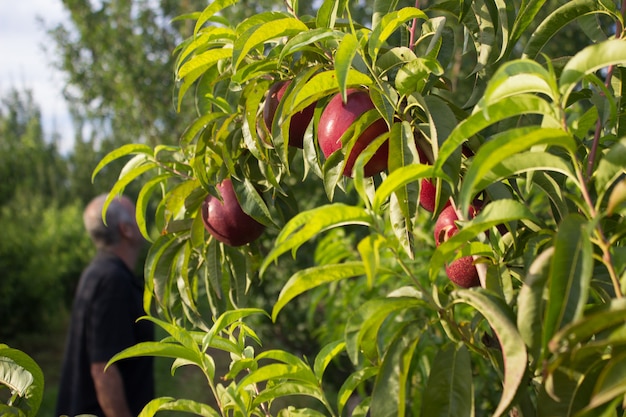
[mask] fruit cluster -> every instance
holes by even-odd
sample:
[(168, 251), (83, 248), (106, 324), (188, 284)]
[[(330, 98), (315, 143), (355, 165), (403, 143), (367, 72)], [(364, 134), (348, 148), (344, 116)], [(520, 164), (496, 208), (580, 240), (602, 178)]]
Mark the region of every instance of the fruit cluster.
[[(350, 140), (351, 148), (344, 162), (343, 175), (351, 178), (355, 162), (360, 154), (376, 139), (389, 132), (388, 124), (381, 116), (377, 118), (361, 131), (352, 136), (359, 136), (351, 139), (344, 137), (360, 117), (375, 108), (368, 91), (364, 89), (351, 88), (346, 91), (345, 101), (340, 93), (333, 96), (324, 107), (316, 126), (317, 143), (325, 158), (341, 150), (345, 141)], [(263, 233), (265, 226), (243, 211), (238, 201), (230, 179), (226, 179), (216, 187), (222, 198), (211, 195), (207, 196), (201, 208), (201, 215), (206, 230), (220, 242), (233, 246), (240, 246), (253, 242)], [(262, 117), (264, 126), (259, 128), (259, 136), (265, 139), (267, 131), (272, 137), (282, 121), (275, 121), (275, 115), (292, 80), (282, 80), (273, 84), (268, 91), (263, 106)], [(454, 261), (446, 266), (446, 272), (451, 281), (462, 287), (469, 287), (481, 285), (471, 255)], [(303, 148), (305, 133), (313, 119), (316, 102), (294, 114), (289, 119), (288, 146)], [(437, 246), (457, 233), (457, 214), (453, 206), (448, 203), (438, 216), (435, 225), (435, 242)], [(364, 176), (371, 177), (387, 169), (388, 157), (388, 140), (385, 140), (365, 165), (363, 169)], [(432, 213), (436, 208), (436, 187), (428, 178), (421, 181), (419, 202), (422, 208)], [(425, 154), (418, 146), (420, 160), (424, 163), (430, 163)], [(469, 217), (475, 215), (473, 210)]]

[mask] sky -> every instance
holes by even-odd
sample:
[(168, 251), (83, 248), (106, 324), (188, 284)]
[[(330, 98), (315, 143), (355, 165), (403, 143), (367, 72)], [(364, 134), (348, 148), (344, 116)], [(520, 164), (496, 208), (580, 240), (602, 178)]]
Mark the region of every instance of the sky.
[[(60, 0), (0, 0), (0, 96), (4, 97), (13, 88), (20, 90), (31, 89), (35, 102), (41, 109), (44, 133), (48, 138), (55, 130), (61, 135), (60, 151), (64, 153), (72, 149), (73, 129), (70, 117), (62, 95), (63, 75), (52, 68), (51, 59), (43, 49), (43, 44), (51, 42), (44, 29), (67, 20), (67, 15)], [(37, 16), (43, 18), (45, 24), (38, 23)]]

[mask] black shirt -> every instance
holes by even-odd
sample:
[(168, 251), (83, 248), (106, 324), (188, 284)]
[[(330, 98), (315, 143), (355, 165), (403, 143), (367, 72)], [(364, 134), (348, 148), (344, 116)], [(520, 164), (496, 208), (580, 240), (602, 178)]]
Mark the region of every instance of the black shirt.
[[(100, 252), (92, 261), (82, 274), (80, 279), (75, 297), (59, 388), (56, 416), (63, 415), (74, 416), (80, 414), (104, 415), (98, 403), (90, 368), (91, 364), (97, 362), (107, 362), (110, 358), (124, 349), (140, 342), (153, 340), (154, 329), (152, 323), (146, 320), (136, 321), (138, 317), (145, 315), (143, 308), (143, 287), (139, 281), (123, 262), (116, 255)], [(139, 357), (116, 362), (122, 376), (127, 400), (133, 414), (138, 415), (144, 405), (154, 397), (153, 357)]]

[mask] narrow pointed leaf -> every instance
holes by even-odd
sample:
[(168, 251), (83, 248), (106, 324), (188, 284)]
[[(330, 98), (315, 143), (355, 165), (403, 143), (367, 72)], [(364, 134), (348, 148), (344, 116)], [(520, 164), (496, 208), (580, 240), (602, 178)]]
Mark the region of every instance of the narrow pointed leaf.
[(474, 415), (473, 386), (472, 370), (469, 352), (465, 346), (448, 343), (439, 350), (433, 361), (427, 383), (424, 390), (421, 415), (432, 417), (470, 417)]
[(562, 221), (554, 240), (554, 253), (550, 270), (548, 295), (543, 332), (543, 348), (547, 347), (549, 341), (556, 332), (568, 324), (576, 321), (581, 317), (588, 299), (589, 288), (593, 271), (593, 249), (591, 244), (589, 226), (584, 218), (576, 214), (571, 214)]
[(415, 19), (419, 19), (428, 20), (428, 17), (425, 13), (418, 9), (413, 7), (406, 7), (399, 10), (393, 11), (384, 15), (378, 25), (374, 29), (369, 39), (368, 52), (369, 56), (374, 62), (380, 50), (387, 40), (394, 32), (408, 21)]
[(407, 415), (406, 405), (407, 397), (407, 382), (411, 374), (411, 363), (423, 329), (417, 322), (411, 322), (406, 325), (396, 334), (395, 338), (386, 350), (372, 393), (371, 414), (378, 417), (403, 417)]
[(559, 88), (563, 96), (563, 100), (566, 101), (569, 95), (583, 77), (596, 71), (614, 65), (626, 65), (626, 41), (622, 39), (615, 39), (586, 47), (575, 55), (564, 67), (559, 82)]
[(558, 119), (555, 114), (553, 105), (538, 96), (527, 94), (522, 94), (512, 97), (507, 97), (491, 105), (487, 106), (480, 111), (473, 114), (466, 119), (460, 122), (454, 129), (448, 138), (441, 146), (439, 150), (439, 154), (434, 164), (434, 168), (435, 172), (440, 171), (448, 158), (452, 155), (457, 148), (470, 138), (489, 126), (505, 119), (520, 116), (526, 114), (539, 114), (544, 116), (553, 120), (558, 124)]
[(254, 48), (268, 41), (285, 36), (289, 37), (308, 30), (307, 26), (301, 21), (295, 18), (283, 18), (267, 22), (256, 27), (250, 29), (235, 41), (234, 48), (232, 52), (233, 65), (236, 70), (248, 53)]
[(361, 262), (347, 262), (337, 265), (325, 265), (302, 270), (293, 275), (284, 286), (281, 291), (278, 298), (273, 307), (272, 314), (272, 319), (275, 321), (278, 314), (285, 305), (294, 298), (301, 294), (318, 286), (348, 278), (364, 275), (366, 270)]
[(574, 153), (576, 148), (576, 142), (572, 136), (560, 129), (535, 127), (513, 129), (497, 135), (481, 146), (464, 178), (459, 197), (459, 204), (462, 210), (466, 212), (476, 192), (480, 190), (475, 186), (499, 164), (507, 158), (529, 149), (536, 145), (557, 146)]
[(370, 225), (372, 221), (371, 217), (364, 209), (339, 203), (319, 207), (300, 213), (293, 218), (285, 225), (276, 239), (274, 247), (266, 257), (261, 267), (262, 274), (268, 266), (272, 262), (285, 252), (290, 251), (295, 252), (301, 245), (320, 233), (331, 228), (347, 225)]
[(483, 315), (494, 331), (501, 345), (504, 367), (504, 374), (503, 389), (499, 404), (493, 413), (493, 417), (500, 417), (509, 408), (521, 386), (526, 370), (528, 357), (524, 341), (516, 328), (514, 316), (510, 308), (504, 301), (488, 291), (481, 289), (475, 290), (456, 290), (452, 295), (453, 302), (462, 302), (470, 305)]
[(606, 7), (611, 3), (600, 0), (572, 0), (567, 2), (553, 12), (545, 19), (541, 23), (533, 33), (523, 52), (525, 57), (535, 58), (541, 50), (555, 34), (568, 24), (582, 16), (591, 13), (602, 13), (611, 16), (615, 16), (614, 11), (614, 7)]
[(105, 166), (109, 164), (113, 161), (120, 158), (130, 155), (137, 154), (153, 155), (153, 150), (150, 146), (141, 144), (126, 144), (110, 152), (101, 159), (94, 170), (92, 174), (92, 183), (96, 176)]

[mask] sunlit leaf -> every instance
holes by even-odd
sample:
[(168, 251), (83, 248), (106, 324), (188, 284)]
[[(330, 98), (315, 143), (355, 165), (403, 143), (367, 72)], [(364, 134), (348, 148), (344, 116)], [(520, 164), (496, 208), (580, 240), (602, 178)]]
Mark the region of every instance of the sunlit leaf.
[(338, 410), (340, 415), (352, 397), (355, 390), (362, 384), (376, 375), (378, 371), (378, 367), (367, 367), (355, 371), (346, 378), (338, 392), (337, 398)]
[(558, 124), (558, 119), (556, 116), (554, 107), (549, 103), (543, 99), (537, 96), (529, 94), (521, 94), (513, 97), (507, 97), (495, 103), (484, 108), (458, 123), (446, 141), (441, 145), (438, 156), (434, 163), (435, 172), (441, 171), (446, 161), (454, 152), (463, 143), (489, 126), (506, 119), (526, 114), (539, 114), (551, 119)]
[(371, 217), (364, 209), (339, 203), (323, 206), (307, 211), (300, 213), (290, 220), (282, 229), (275, 242), (275, 246), (266, 257), (261, 267), (262, 274), (268, 266), (272, 262), (285, 252), (290, 251), (295, 252), (301, 245), (320, 233), (331, 228), (338, 227), (351, 224), (356, 225), (369, 225), (372, 221)]
[[(512, 174), (517, 171), (516, 167), (511, 167), (507, 170), (506, 166), (502, 165), (503, 161), (521, 152), (528, 150), (537, 145), (541, 145), (562, 147), (573, 153), (576, 147), (576, 141), (567, 133), (560, 129), (534, 127), (513, 129), (494, 136), (491, 140), (482, 145), (473, 160), (464, 178), (459, 195), (459, 204), (462, 210), (466, 212), (476, 192), (481, 190), (476, 185), (481, 182), (483, 186), (489, 185), (482, 179), (491, 174), (497, 165), (500, 169), (496, 177), (504, 177)], [(565, 164), (560, 164), (557, 171), (567, 168)], [(555, 157), (549, 161), (559, 161)], [(549, 170), (550, 166), (545, 168)]]
[(43, 399), (44, 389), (44, 375), (40, 367), (35, 360), (25, 353), (20, 350), (11, 348), (4, 344), (0, 344), (0, 387), (8, 388), (15, 399), (13, 404), (9, 401), (9, 405), (14, 405), (18, 407), (23, 414), (28, 417), (33, 417), (37, 415)]
[(320, 350), (315, 359), (313, 370), (317, 378), (321, 383), (323, 376), (324, 372), (332, 360), (340, 353), (344, 351), (345, 347), (345, 342), (341, 341), (335, 341), (337, 342), (332, 342), (326, 345)]
[(272, 319), (276, 322), (277, 315), (287, 303), (297, 296), (305, 292), (321, 285), (330, 283), (348, 278), (364, 275), (366, 270), (361, 262), (345, 262), (345, 263), (334, 265), (326, 265), (308, 268), (297, 272), (291, 277), (283, 287), (279, 295), (278, 299), (274, 304), (272, 311)]
[[(292, 112), (299, 111), (318, 100), (339, 91), (339, 85), (336, 72), (333, 70), (318, 73), (305, 83), (297, 93), (294, 99), (292, 107)], [(347, 74), (345, 83), (346, 87), (367, 86), (373, 85), (373, 80), (367, 75), (354, 69), (350, 69)]]
[(316, 18), (316, 26), (322, 28), (332, 28), (335, 26), (336, 18), (342, 18), (348, 4), (348, 0), (324, 0), (318, 10)]
[(576, 86), (585, 76), (603, 68), (613, 65), (626, 65), (626, 41), (621, 39), (615, 39), (586, 47), (575, 55), (564, 67), (559, 82), (559, 89), (565, 101)]
[(237, 3), (237, 0), (215, 0), (210, 3), (203, 11), (198, 18), (194, 30), (194, 34), (197, 34), (201, 27), (213, 16), (225, 8)]
[(356, 311), (350, 317), (345, 329), (346, 350), (353, 363), (358, 364), (359, 354), (363, 353), (367, 359), (373, 363), (377, 363), (379, 358), (379, 344), (378, 334), (383, 324), (389, 316), (397, 312), (424, 307), (426, 303), (422, 299), (415, 297), (389, 297), (387, 298), (370, 300), (365, 303)]
[(393, 11), (384, 15), (381, 20), (380, 24), (376, 25), (369, 39), (368, 52), (369, 57), (376, 62), (376, 58), (381, 48), (387, 40), (394, 32), (408, 21), (415, 19), (419, 19), (428, 20), (428, 16), (422, 11), (413, 7), (406, 7), (399, 10)]
[(282, 18), (253, 27), (236, 39), (232, 53), (233, 65), (236, 70), (248, 53), (254, 48), (268, 41), (284, 36), (293, 36), (308, 29), (306, 25), (300, 20), (295, 18)]

